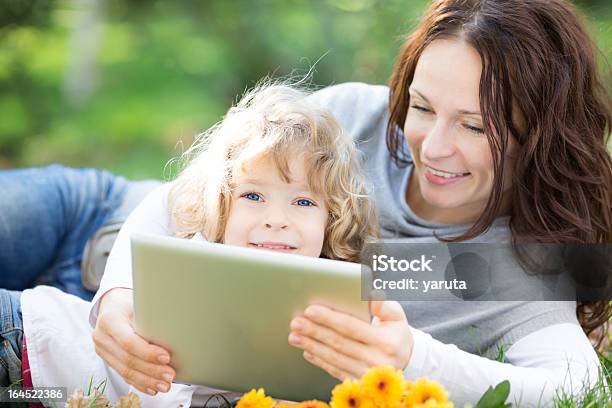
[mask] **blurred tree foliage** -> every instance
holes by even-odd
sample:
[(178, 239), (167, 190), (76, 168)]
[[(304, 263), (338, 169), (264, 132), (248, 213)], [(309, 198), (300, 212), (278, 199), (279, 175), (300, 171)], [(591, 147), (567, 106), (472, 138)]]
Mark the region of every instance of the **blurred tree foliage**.
[[(313, 82), (320, 85), (352, 81), (386, 83), (403, 35), (415, 25), (427, 5), (427, 0), (209, 0), (176, 2), (147, 0), (0, 0), (0, 168), (39, 165), (57, 161), (76, 166), (92, 166), (106, 168), (131, 177), (162, 177), (163, 165), (172, 157), (178, 156), (196, 134), (216, 122), (240, 93), (266, 75), (304, 75), (317, 60)], [(612, 59), (612, 6), (608, 0), (581, 0), (578, 4), (589, 17), (589, 25), (605, 58)]]

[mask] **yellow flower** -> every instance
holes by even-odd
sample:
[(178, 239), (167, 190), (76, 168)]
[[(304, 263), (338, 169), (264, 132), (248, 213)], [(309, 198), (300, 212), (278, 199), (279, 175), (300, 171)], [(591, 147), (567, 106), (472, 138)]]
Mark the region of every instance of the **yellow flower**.
[(293, 408), (330, 408), (330, 407), (327, 403), (317, 400), (307, 400), (309, 401), (304, 401), (297, 404), (292, 407)]
[(374, 408), (374, 405), (371, 400), (364, 391), (360, 382), (353, 380), (345, 380), (344, 382), (335, 386), (332, 392), (331, 408)]
[(404, 388), (403, 392), (405, 397), (408, 393), (410, 393), (414, 384), (413, 382), (409, 380), (405, 380), (404, 383)]
[(448, 401), (448, 394), (441, 385), (434, 381), (425, 378), (421, 378), (412, 383), (407, 383), (405, 389), (406, 393), (404, 399), (404, 407), (409, 408), (452, 408), (453, 404)]
[(361, 380), (364, 390), (371, 399), (377, 408), (394, 408), (398, 407), (401, 401), (404, 388), (404, 380), (401, 372), (390, 366), (380, 366), (371, 368), (363, 376)]
[(272, 398), (265, 395), (263, 388), (257, 390), (253, 389), (247, 393), (243, 395), (241, 399), (237, 402), (236, 408), (271, 408), (274, 406), (274, 402)]
[(435, 400), (430, 398), (426, 403), (420, 404), (415, 405), (414, 408), (453, 408), (453, 403), (451, 402), (438, 402)]
[(275, 403), (274, 408), (294, 408), (296, 404), (291, 401), (281, 400), (274, 400)]

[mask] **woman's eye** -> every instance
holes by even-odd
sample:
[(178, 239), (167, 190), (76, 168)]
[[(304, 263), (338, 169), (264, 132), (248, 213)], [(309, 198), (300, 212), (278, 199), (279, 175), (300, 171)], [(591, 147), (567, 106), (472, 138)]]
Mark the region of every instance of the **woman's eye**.
[(475, 126), (468, 125), (464, 125), (465, 128), (470, 131), (477, 134), (483, 134), (484, 132), (483, 128), (482, 128)]
[(422, 106), (416, 105), (411, 105), (412, 108), (418, 111), (428, 113), (432, 112), (431, 110)]
[(250, 192), (242, 195), (241, 197), (243, 197), (249, 200), (254, 201), (261, 201), (264, 199), (257, 193)]
[(306, 199), (297, 199), (295, 203), (299, 206), (308, 206), (306, 207), (312, 206), (316, 206), (316, 205), (312, 200)]

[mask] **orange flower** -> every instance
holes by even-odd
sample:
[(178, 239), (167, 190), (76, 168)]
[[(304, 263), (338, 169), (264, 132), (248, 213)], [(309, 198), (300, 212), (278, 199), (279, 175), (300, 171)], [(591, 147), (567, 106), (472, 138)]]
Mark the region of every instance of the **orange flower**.
[(371, 399), (377, 408), (395, 408), (400, 405), (404, 388), (404, 379), (401, 371), (396, 369), (391, 366), (380, 366), (371, 368), (363, 376), (361, 380), (364, 390)]
[(374, 405), (363, 389), (359, 381), (351, 380), (345, 380), (344, 382), (335, 386), (332, 392), (331, 408), (374, 408)]
[(453, 408), (453, 403), (448, 401), (448, 394), (441, 385), (434, 381), (425, 378), (421, 378), (412, 383), (407, 383), (405, 389), (406, 393), (404, 398), (403, 405), (406, 408)]
[(297, 404), (292, 407), (293, 408), (330, 408), (330, 406), (325, 402), (324, 402), (317, 400), (307, 400), (309, 401), (304, 401)]
[(257, 390), (253, 389), (247, 393), (243, 395), (241, 399), (237, 402), (236, 408), (273, 408), (274, 402), (272, 398), (266, 395), (262, 387)]

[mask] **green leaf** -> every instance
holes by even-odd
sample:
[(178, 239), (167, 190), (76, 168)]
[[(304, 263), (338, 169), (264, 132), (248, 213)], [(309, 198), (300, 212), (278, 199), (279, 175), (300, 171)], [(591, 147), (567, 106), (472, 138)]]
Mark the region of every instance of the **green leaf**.
[(510, 384), (507, 380), (498, 384), (495, 388), (489, 387), (485, 393), (482, 396), (474, 408), (504, 408), (511, 407), (511, 404), (505, 402), (509, 395), (510, 391)]
[(93, 376), (90, 376), (89, 383), (87, 388), (87, 392), (86, 395), (88, 396), (90, 395), (92, 390)]

